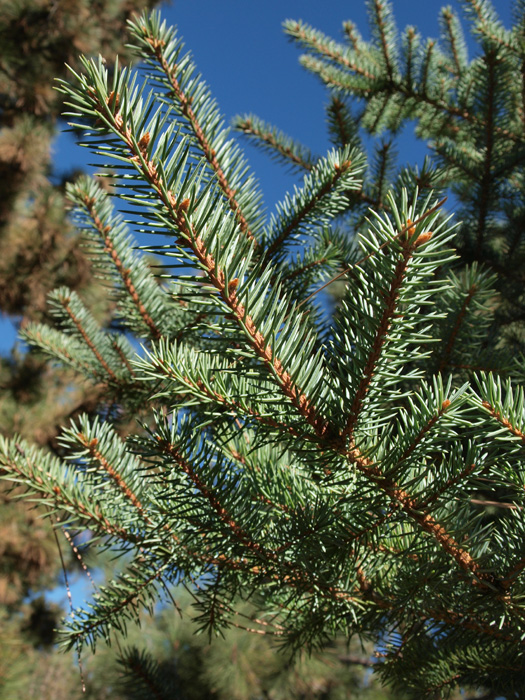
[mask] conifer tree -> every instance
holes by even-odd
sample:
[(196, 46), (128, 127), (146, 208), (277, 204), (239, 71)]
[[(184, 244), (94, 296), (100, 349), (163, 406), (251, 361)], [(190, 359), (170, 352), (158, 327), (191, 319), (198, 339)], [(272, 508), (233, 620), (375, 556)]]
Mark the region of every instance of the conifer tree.
[[(309, 51), (304, 62), (336, 90), (328, 111), (334, 149), (319, 159), (252, 116), (237, 125), (281, 158), (307, 171), (302, 183), (265, 221), (261, 198), (241, 152), (225, 128), (216, 105), (177, 36), (154, 12), (130, 23), (131, 41), (146, 70), (109, 72), (103, 62), (85, 59), (73, 82), (61, 84), (70, 106), (69, 118), (104, 166), (117, 163), (120, 191), (137, 230), (165, 234), (167, 244), (149, 249), (163, 256), (166, 273), (160, 285), (135, 249), (122, 219), (97, 183), (84, 178), (68, 188), (94, 259), (116, 302), (115, 329), (102, 327), (75, 291), (62, 286), (49, 297), (57, 327), (33, 322), (23, 330), (26, 341), (105, 390), (98, 417), (82, 417), (62, 431), (60, 455), (48, 455), (24, 440), (3, 440), (0, 459), (7, 473), (72, 527), (92, 531), (94, 539), (127, 555), (127, 564), (87, 610), (79, 610), (67, 621), (63, 641), (68, 647), (93, 646), (140, 618), (141, 610), (171, 596), (170, 587), (183, 584), (192, 592), (201, 627), (213, 633), (239, 622), (238, 598), (250, 600), (257, 610), (247, 625), (294, 650), (318, 647), (338, 634), (374, 642), (378, 655), (375, 671), (396, 688), (410, 688), (419, 697), (434, 697), (462, 684), (513, 697), (524, 691), (524, 460), (525, 426), (522, 354), (521, 298), (523, 98), (522, 94), (524, 4), (517, 3), (515, 27), (504, 31), (487, 0), (467, 1), (483, 54), (469, 62), (463, 52), (459, 24), (449, 9), (443, 13), (445, 47), (422, 42), (411, 28), (398, 43), (390, 6), (382, 0), (370, 1), (375, 38), (367, 44), (347, 22), (345, 47), (294, 21), (286, 27)], [(393, 132), (415, 115), (421, 137), (432, 138), (439, 165), (405, 169), (389, 179), (390, 149), (385, 142), (368, 168), (356, 127)], [(335, 321), (324, 315), (313, 292), (344, 269), (347, 283)], [(447, 186), (455, 193), (464, 222), (460, 226), (444, 211), (442, 191)], [(367, 103), (356, 125), (343, 98), (350, 93)], [(115, 425), (134, 418), (137, 428), (124, 441)]]

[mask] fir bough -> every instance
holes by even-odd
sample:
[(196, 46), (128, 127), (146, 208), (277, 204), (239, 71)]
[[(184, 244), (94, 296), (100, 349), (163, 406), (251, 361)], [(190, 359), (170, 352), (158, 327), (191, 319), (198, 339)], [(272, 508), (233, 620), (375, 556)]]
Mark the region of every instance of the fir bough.
[[(73, 84), (60, 83), (70, 106), (69, 118), (104, 165), (118, 169), (120, 195), (133, 209), (136, 229), (165, 236), (165, 246), (151, 246), (167, 263), (161, 281), (154, 278), (101, 189), (85, 178), (70, 189), (90, 246), (117, 302), (114, 328), (102, 329), (77, 297), (62, 287), (51, 296), (60, 329), (33, 326), (25, 331), (28, 341), (108, 390), (98, 419), (83, 418), (63, 430), (60, 457), (51, 457), (20, 441), (1, 441), (0, 461), (8, 477), (29, 487), (29, 493), (73, 527), (86, 530), (128, 558), (120, 575), (101, 590), (88, 610), (77, 611), (67, 622), (63, 643), (74, 647), (122, 631), (179, 583), (193, 590), (201, 627), (217, 632), (234, 622), (238, 598), (250, 598), (260, 609), (250, 626), (293, 648), (317, 647), (338, 633), (374, 641), (378, 654), (377, 670), (391, 683), (428, 695), (460, 683), (484, 686), (505, 694), (523, 691), (524, 663), (525, 421), (521, 361), (501, 352), (501, 324), (493, 319), (503, 306), (491, 288), (499, 281), (475, 264), (457, 270), (457, 229), (442, 211), (442, 197), (426, 190), (437, 172), (426, 165), (427, 178), (406, 168), (388, 189), (388, 148), (369, 177), (348, 110), (332, 100), (329, 126), (337, 147), (318, 161), (273, 130), (279, 154), (307, 171), (302, 186), (278, 205), (266, 224), (254, 181), (237, 146), (232, 146), (215, 104), (176, 35), (154, 12), (130, 24), (132, 42), (147, 68), (138, 74), (125, 68), (109, 76), (103, 61), (87, 61)], [(343, 49), (298, 23), (288, 27), (314, 54), (318, 73), (369, 99), (363, 126), (397, 128), (408, 107), (421, 109), (422, 120), (432, 112), (461, 110), (437, 78), (450, 73), (451, 87), (466, 72), (486, 86), (485, 67), (466, 68), (458, 36), (450, 58), (417, 49), (414, 37), (398, 48), (388, 6), (376, 0), (374, 45), (367, 45), (346, 27), (353, 47)], [(347, 270), (347, 284), (335, 321), (324, 318), (311, 294), (341, 266)], [(346, 211), (359, 226), (358, 236), (345, 237), (340, 218)], [(138, 419), (126, 440), (118, 430), (122, 419)], [(461, 115), (474, 131), (488, 115)], [(370, 97), (379, 75), (385, 88)], [(265, 126), (252, 120), (263, 141)], [(489, 15), (478, 26), (494, 28)], [(498, 46), (510, 38), (496, 33)]]

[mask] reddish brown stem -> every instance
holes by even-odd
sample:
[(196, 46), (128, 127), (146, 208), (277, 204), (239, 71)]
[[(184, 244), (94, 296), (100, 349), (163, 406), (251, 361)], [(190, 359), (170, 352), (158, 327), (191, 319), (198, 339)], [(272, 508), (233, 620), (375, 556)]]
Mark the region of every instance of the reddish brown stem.
[(263, 263), (268, 264), (275, 252), (281, 247), (284, 242), (319, 203), (321, 199), (332, 191), (335, 185), (348, 170), (351, 166), (351, 161), (347, 161), (339, 165), (336, 164), (332, 176), (307, 203), (302, 209), (298, 210), (273, 241), (266, 249), (264, 254)]
[(270, 146), (284, 158), (288, 160), (295, 165), (309, 171), (313, 170), (314, 164), (303, 159), (290, 149), (285, 147), (277, 141), (273, 133), (269, 131), (265, 132), (257, 130), (250, 119), (238, 123), (236, 128), (245, 134), (257, 137), (257, 139)]
[(232, 189), (216, 155), (191, 105), (192, 100), (183, 90), (176, 76), (177, 65), (170, 66), (163, 54), (163, 44), (154, 37), (149, 36), (145, 39), (150, 45), (171, 87), (173, 94), (177, 99), (183, 115), (187, 118), (190, 125), (206, 159), (216, 174), (220, 186), (231, 208), (234, 212), (242, 232), (251, 240), (256, 242), (255, 238), (235, 196), (236, 191)]
[(86, 344), (89, 348), (100, 364), (104, 369), (112, 381), (116, 382), (118, 381), (117, 377), (102, 356), (88, 335), (81, 322), (74, 313), (69, 304), (69, 299), (64, 299), (61, 303), (84, 340)]
[(398, 504), (407, 514), (416, 523), (425, 531), (432, 535), (441, 547), (445, 551), (457, 562), (461, 569), (475, 577), (474, 585), (493, 590), (498, 583), (493, 575), (482, 570), (479, 565), (472, 557), (428, 512), (424, 512), (420, 503), (388, 476), (383, 475), (381, 471), (370, 459), (363, 457), (357, 449), (353, 448), (347, 452), (348, 458), (367, 478), (378, 486), (389, 498), (393, 502)]
[(112, 240), (110, 236), (111, 228), (109, 225), (105, 226), (98, 215), (95, 206), (95, 199), (84, 196), (84, 203), (89, 214), (96, 228), (104, 242), (105, 248), (107, 252), (113, 261), (123, 281), (124, 285), (144, 322), (149, 329), (153, 338), (158, 339), (161, 337), (161, 333), (139, 297), (131, 278), (130, 270), (126, 269), (115, 248)]
[(376, 329), (375, 337), (369, 352), (367, 361), (362, 373), (362, 377), (353, 399), (342, 436), (351, 440), (367, 393), (370, 387), (372, 379), (377, 367), (389, 329), (394, 318), (400, 291), (403, 283), (408, 263), (416, 246), (407, 242), (402, 248), (402, 256), (397, 262), (389, 289), (385, 296), (385, 302), (383, 312)]
[(442, 358), (438, 368), (438, 372), (442, 372), (444, 368), (447, 364), (458, 333), (460, 329), (469, 306), (477, 290), (477, 286), (474, 283), (470, 288), (466, 297), (464, 300), (449, 338), (449, 340), (443, 352)]
[(511, 433), (525, 442), (525, 433), (524, 433), (512, 424), (488, 402), (484, 401), (482, 405), (490, 414), (492, 416)]

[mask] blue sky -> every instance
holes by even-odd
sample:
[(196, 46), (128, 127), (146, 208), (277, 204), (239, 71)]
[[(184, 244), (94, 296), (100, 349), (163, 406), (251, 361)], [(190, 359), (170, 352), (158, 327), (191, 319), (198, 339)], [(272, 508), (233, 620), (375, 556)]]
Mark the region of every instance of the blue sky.
[[(354, 20), (365, 39), (370, 36), (364, 0), (267, 0), (263, 3), (240, 0), (173, 0), (170, 4), (162, 6), (163, 15), (170, 24), (176, 24), (201, 73), (210, 86), (228, 123), (238, 113), (252, 112), (301, 141), (315, 152), (322, 154), (329, 148), (325, 124), (324, 107), (327, 101), (327, 93), (318, 80), (298, 64), (299, 51), (283, 34), (281, 24), (285, 18), (301, 19), (336, 39), (341, 37), (343, 20)], [(267, 206), (270, 211), (298, 179), (248, 144), (246, 150), (250, 162), (261, 184)], [(404, 29), (408, 24), (416, 26), (424, 36), (437, 37), (439, 33), (438, 11), (447, 2), (440, 0), (398, 0), (393, 3), (398, 29)], [(65, 133), (58, 138), (54, 148), (55, 166), (60, 171), (84, 166), (91, 160), (87, 151), (76, 146), (71, 136)], [(416, 142), (408, 129), (400, 142), (399, 155), (401, 162), (422, 162), (426, 150), (424, 145)], [(15, 340), (15, 327), (9, 320), (0, 318), (0, 351), (5, 353)], [(507, 28), (511, 23), (511, 0), (497, 0), (494, 4)], [(461, 12), (461, 3), (452, 1), (451, 5)]]

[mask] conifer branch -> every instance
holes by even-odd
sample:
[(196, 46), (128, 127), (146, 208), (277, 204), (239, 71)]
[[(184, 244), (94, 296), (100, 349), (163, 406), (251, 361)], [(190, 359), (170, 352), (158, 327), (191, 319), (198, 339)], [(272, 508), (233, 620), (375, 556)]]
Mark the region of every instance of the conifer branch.
[(493, 590), (501, 583), (492, 574), (484, 571), (470, 554), (449, 534), (445, 528), (420, 506), (416, 499), (389, 477), (384, 475), (378, 467), (374, 465), (372, 461), (362, 456), (359, 450), (351, 444), (346, 454), (351, 464), (355, 465), (365, 476), (383, 490), (393, 503), (398, 504), (407, 515), (425, 531), (434, 537), (444, 551), (448, 553), (464, 571), (474, 576), (472, 585)]
[(414, 74), (415, 52), (417, 48), (417, 41), (418, 37), (416, 32), (413, 27), (408, 27), (406, 33), (407, 40), (406, 55), (406, 62), (405, 81), (409, 87), (412, 87), (414, 80)]
[[(499, 639), (509, 642), (513, 640), (513, 636), (511, 632), (509, 623), (503, 625), (501, 630), (492, 627), (484, 621), (476, 618), (470, 615), (459, 615), (451, 609), (433, 609), (431, 608), (426, 611), (426, 619), (440, 621), (451, 624), (460, 628), (474, 631), (495, 639)], [(525, 642), (520, 642), (522, 646)]]
[(125, 355), (124, 351), (117, 342), (116, 339), (112, 339), (112, 345), (118, 354), (123, 364), (126, 368), (132, 378), (136, 378), (135, 371), (131, 365), (129, 358)]
[(314, 160), (310, 152), (304, 147), (299, 145), (279, 131), (267, 124), (261, 121), (252, 115), (238, 116), (233, 123), (235, 129), (251, 139), (256, 146), (263, 147), (269, 150), (270, 154), (279, 156), (282, 161), (310, 172), (315, 166)]
[(375, 79), (375, 75), (364, 68), (347, 54), (338, 50), (334, 42), (329, 42), (323, 34), (314, 30), (303, 22), (290, 20), (283, 23), (284, 31), (294, 39), (307, 48), (329, 60), (346, 68), (370, 80)]
[[(370, 100), (372, 96), (383, 97), (385, 108), (392, 96), (399, 95), (403, 104), (427, 106), (435, 108), (437, 114), (444, 114), (454, 124), (456, 120), (465, 121), (481, 130), (486, 130), (489, 125), (486, 119), (469, 109), (453, 102), (451, 98), (444, 94), (438, 95), (429, 88), (428, 81), (432, 73), (431, 66), (434, 60), (435, 42), (428, 40), (418, 86), (411, 86), (404, 77), (397, 78), (393, 73), (386, 83), (381, 75), (363, 74), (363, 69), (349, 64), (345, 65), (347, 72), (342, 68), (336, 69), (326, 62), (308, 55), (302, 57), (301, 62), (307, 69), (318, 75), (325, 84), (347, 94), (352, 94)], [(522, 137), (510, 129), (491, 123), (490, 128), (499, 136), (521, 143)], [(376, 118), (377, 126), (380, 118)]]
[(67, 296), (61, 296), (63, 297), (59, 300), (61, 304), (87, 346), (106, 373), (111, 381), (118, 384), (118, 379), (116, 375), (105, 360), (100, 351), (90, 337), (87, 331), (84, 327), (81, 321), (73, 311), (70, 305), (70, 298)]
[[(480, 684), (513, 676), (502, 692), (524, 687), (513, 667), (523, 648), (523, 490), (525, 395), (519, 386), (524, 374), (507, 349), (522, 346), (520, 302), (508, 299), (519, 280), (520, 172), (520, 65), (505, 43), (517, 45), (517, 32), (504, 33), (484, 0), (473, 0), (483, 16), (477, 26), (486, 58), (468, 62), (459, 24), (448, 10), (441, 16), (445, 50), (409, 29), (399, 42), (388, 0), (370, 0), (374, 40), (365, 43), (349, 24), (343, 46), (301, 23), (288, 23), (287, 32), (307, 50), (303, 62), (341, 91), (328, 108), (330, 137), (341, 149), (315, 160), (306, 149), (251, 116), (238, 121), (238, 127), (284, 163), (305, 170), (303, 186), (287, 196), (264, 227), (259, 195), (207, 89), (175, 34), (154, 13), (130, 24), (136, 49), (150, 71), (107, 70), (102, 62), (83, 61), (76, 88), (61, 83), (85, 142), (101, 158), (119, 160), (120, 194), (136, 208), (135, 226), (170, 237), (168, 244), (147, 249), (169, 258), (158, 286), (145, 261), (131, 249), (123, 221), (112, 213), (109, 198), (84, 181), (73, 193), (90, 251), (118, 306), (108, 332), (65, 287), (50, 297), (62, 331), (32, 327), (33, 344), (115, 391), (120, 399), (97, 418), (84, 418), (59, 439), (68, 463), (31, 452), (29, 467), (11, 442), (0, 443), (0, 462), (9, 479), (30, 486), (43, 502), (134, 558), (126, 572), (102, 590), (91, 610), (71, 620), (67, 639), (91, 641), (139, 620), (140, 612), (179, 582), (190, 589), (203, 626), (217, 630), (228, 625), (276, 635), (293, 649), (316, 645), (332, 632), (379, 639), (381, 674), (417, 692), (471, 681), (470, 668), (481, 671)], [(434, 141), (441, 168), (404, 168), (396, 174), (386, 145), (366, 170), (357, 128), (395, 131), (414, 116), (419, 134)], [(332, 323), (311, 304), (311, 290), (344, 263), (350, 279)], [(434, 184), (453, 187), (464, 210), (460, 257), (449, 248), (454, 230), (428, 190)], [(276, 611), (269, 626), (262, 608), (249, 620), (238, 617), (235, 600), (256, 593)], [(344, 94), (366, 98), (366, 109), (356, 120), (343, 102)], [(464, 260), (475, 258), (479, 230), (491, 276)], [(138, 665), (154, 685), (155, 670), (146, 657)], [(112, 426), (121, 421), (131, 433), (126, 445)], [(494, 375), (471, 375), (477, 365), (494, 367)]]
[(229, 291), (225, 283), (225, 276), (222, 270), (216, 268), (213, 258), (208, 254), (199, 237), (195, 242), (195, 251), (202, 263), (206, 265), (210, 280), (219, 292), (232, 311), (235, 317), (246, 332), (257, 355), (261, 359), (276, 378), (283, 393), (314, 429), (316, 434), (320, 437), (324, 437), (327, 432), (328, 424), (318, 413), (316, 409), (308, 398), (294, 382), (292, 377), (286, 370), (279, 358), (274, 356), (270, 345), (265, 338), (258, 330), (253, 320), (246, 312), (246, 308), (240, 301), (235, 290)]
[(449, 360), (459, 331), (463, 323), (468, 309), (477, 290), (476, 284), (472, 284), (467, 293), (462, 304), (451, 332), (447, 343), (442, 354), (439, 366), (437, 372), (443, 372), (444, 368), (449, 364)]
[(309, 296), (298, 304), (298, 308), (312, 299), (316, 295), (331, 284), (350, 272), (355, 267), (361, 265), (375, 255), (391, 245), (395, 240), (403, 238), (411, 228), (416, 226), (430, 216), (442, 206), (446, 202), (446, 197), (426, 211), (419, 217), (412, 222), (406, 224), (397, 235), (394, 239), (386, 241), (382, 244), (374, 251), (366, 255), (358, 261), (335, 276), (316, 290)]
[[(479, 29), (483, 35), (493, 43), (499, 45), (519, 54), (519, 50), (515, 42), (510, 40), (510, 32), (502, 31), (503, 28), (494, 10), (486, 0), (465, 0), (469, 13), (476, 18)], [(495, 25), (499, 31), (492, 31)]]
[(458, 77), (463, 71), (463, 63), (460, 59), (459, 50), (456, 33), (456, 28), (454, 25), (456, 18), (454, 14), (448, 6), (442, 9), (441, 15), (443, 18), (446, 30), (454, 64), (454, 72)]
[(389, 153), (392, 146), (391, 142), (384, 142), (381, 147), (378, 154), (380, 159), (377, 179), (375, 188), (377, 192), (377, 196), (373, 203), (376, 208), (382, 209), (384, 208), (383, 199), (383, 194), (388, 166)]
[(359, 419), (364, 400), (367, 394), (391, 324), (397, 312), (397, 305), (406, 270), (413, 253), (419, 245), (425, 242), (423, 238), (426, 234), (421, 234), (415, 240), (415, 228), (409, 220), (405, 241), (400, 236), (398, 239), (401, 246), (401, 256), (396, 265), (388, 291), (384, 295), (384, 305), (383, 312), (375, 331), (375, 336), (371, 345), (366, 364), (363, 369), (359, 385), (352, 401), (344, 429), (341, 436), (347, 438), (352, 442), (355, 428)]
[(496, 51), (485, 52), (484, 59), (487, 69), (487, 92), (485, 97), (487, 106), (487, 114), (484, 125), (485, 133), (485, 141), (483, 171), (480, 182), (480, 188), (479, 211), (477, 225), (477, 238), (478, 250), (482, 247), (490, 198), (492, 194), (492, 168), (494, 141), (495, 111), (495, 103), (494, 105), (496, 87), (495, 62), (498, 60)]
[(392, 82), (394, 78), (394, 72), (393, 59), (391, 55), (392, 37), (388, 35), (392, 34), (389, 19), (386, 15), (386, 8), (382, 1), (383, 0), (373, 0), (373, 7), (375, 15), (376, 23), (380, 39), (380, 47), (387, 73), (388, 81)]
[(338, 135), (338, 139), (341, 146), (348, 145), (351, 141), (351, 135), (349, 132), (345, 118), (345, 106), (343, 102), (336, 97), (332, 97), (328, 109), (329, 116), (331, 116), (336, 131)]
[[(139, 579), (130, 581), (129, 577), (123, 576), (121, 582), (124, 595), (117, 600), (107, 601), (98, 601), (94, 608), (98, 608), (96, 616), (90, 618), (78, 619), (79, 615), (77, 613), (77, 621), (69, 623), (71, 628), (68, 633), (67, 648), (82, 644), (84, 640), (93, 636), (96, 631), (104, 628), (121, 630), (123, 626), (119, 614), (123, 611), (132, 608), (136, 614), (144, 602), (141, 596), (145, 596), (149, 593), (148, 589), (158, 580), (160, 580), (167, 567), (166, 563), (146, 576), (142, 575)], [(145, 564), (144, 559), (141, 564)]]
[[(99, 442), (97, 437), (90, 438), (82, 432), (73, 431), (73, 438), (85, 447), (91, 459), (95, 461), (116, 485), (119, 490), (138, 512), (142, 520), (151, 531), (155, 531), (158, 526), (151, 518), (147, 511), (147, 507), (140, 500), (129, 484), (120, 472), (117, 467), (113, 466), (110, 462), (98, 448)], [(216, 556), (207, 552), (194, 551), (182, 543), (180, 538), (166, 522), (161, 525), (161, 529), (165, 531), (170, 539), (175, 543), (178, 549), (182, 551), (191, 559), (209, 564), (219, 564), (223, 565), (226, 563), (234, 568), (242, 568), (243, 564), (229, 559), (223, 555)], [(115, 454), (120, 457), (122, 461), (122, 455)], [(141, 546), (140, 551), (144, 552)], [(138, 538), (138, 542), (143, 541)]]
[(495, 420), (508, 430), (511, 434), (519, 438), (521, 441), (525, 443), (525, 433), (517, 427), (510, 421), (488, 401), (483, 401), (481, 404)]
[(4, 469), (9, 469), (26, 483), (30, 484), (42, 494), (47, 493), (47, 503), (53, 513), (59, 507), (78, 518), (85, 521), (86, 528), (92, 528), (105, 534), (123, 541), (136, 544), (138, 540), (124, 528), (118, 526), (111, 522), (101, 509), (99, 503), (93, 508), (88, 507), (83, 499), (79, 497), (73, 497), (54, 474), (39, 465), (42, 459), (35, 459), (35, 455), (18, 443), (14, 443), (15, 452), (22, 458), (22, 462), (11, 454), (6, 444), (1, 445), (0, 462)]
[[(177, 446), (159, 436), (157, 442), (163, 453), (169, 455), (190, 479), (195, 487), (215, 512), (222, 523), (226, 525), (236, 540), (258, 558), (267, 563), (270, 567), (265, 573), (273, 578), (279, 578), (279, 569), (287, 572), (285, 577), (292, 586), (306, 586), (308, 591), (312, 588), (312, 581), (305, 573), (302, 566), (281, 559), (280, 552), (267, 549), (253, 539), (235, 520), (223, 505), (214, 492), (204, 483), (191, 464), (180, 452)], [(320, 580), (314, 583), (330, 598), (352, 601), (356, 599), (355, 593), (348, 593), (334, 586), (323, 585)], [(261, 571), (259, 566), (250, 568), (252, 572), (257, 574)], [(272, 567), (276, 567), (277, 571), (273, 571)]]
[(440, 419), (446, 412), (450, 405), (450, 400), (446, 399), (442, 404), (438, 411), (431, 416), (414, 437), (401, 456), (396, 464), (400, 465), (405, 462), (415, 450), (419, 444)]
[[(189, 203), (185, 200), (179, 204), (171, 191), (166, 191), (158, 172), (157, 166), (153, 160), (146, 160), (148, 154), (141, 150), (119, 112), (112, 115), (113, 128), (127, 145), (130, 152), (130, 158), (163, 202), (172, 220), (182, 237), (181, 242), (189, 247), (206, 272), (210, 281), (249, 337), (258, 356), (271, 369), (271, 376), (276, 377), (283, 392), (314, 429), (321, 438), (327, 431), (327, 422), (319, 416), (309, 400), (294, 383), (292, 378), (278, 358), (272, 356), (272, 349), (264, 337), (257, 329), (252, 318), (246, 314), (246, 308), (240, 301), (234, 287), (227, 283), (225, 273), (217, 264), (214, 258), (208, 251), (202, 239), (193, 229), (188, 220), (187, 214)], [(97, 96), (95, 90), (91, 87), (90, 94), (97, 112), (102, 116), (107, 112)], [(335, 169), (334, 182), (351, 169), (351, 162), (346, 162)], [(113, 110), (118, 102), (113, 98), (107, 103), (113, 105)]]
[(22, 330), (21, 335), (29, 344), (37, 347), (51, 357), (59, 359), (65, 364), (77, 372), (86, 375), (92, 374), (92, 368), (89, 363), (80, 359), (82, 355), (80, 343), (74, 343), (71, 339), (55, 329), (44, 326), (40, 324), (29, 323)]
[(111, 229), (110, 225), (104, 225), (97, 212), (95, 199), (84, 194), (83, 201), (85, 207), (104, 243), (105, 249), (112, 260), (120, 275), (124, 285), (145, 324), (149, 329), (153, 338), (157, 339), (161, 337), (161, 332), (148, 312), (133, 283), (130, 269), (125, 268), (123, 263), (116, 250), (110, 235)]
[[(453, 477), (447, 480), (443, 485), (427, 498), (420, 503), (420, 507), (424, 509), (436, 502), (442, 495), (451, 489), (456, 485), (461, 483), (475, 471), (477, 465), (474, 463), (466, 465), (464, 469), (460, 471)], [(475, 502), (473, 498), (470, 502)]]
[(314, 58), (308, 54), (301, 56), (300, 61), (301, 65), (313, 73), (317, 75), (326, 86), (342, 93), (347, 93), (358, 96), (365, 99), (370, 97), (372, 91), (370, 85), (365, 79), (358, 76), (362, 80), (353, 79), (349, 85), (348, 75), (343, 69), (335, 68), (319, 59)]
[(180, 452), (176, 445), (159, 438), (158, 443), (163, 453), (169, 455), (180, 468), (189, 478), (195, 487), (217, 515), (222, 523), (226, 525), (233, 536), (241, 545), (263, 561), (268, 561), (281, 566), (282, 562), (276, 552), (268, 550), (255, 541), (235, 520), (222, 504), (216, 493), (215, 489), (210, 489), (200, 477), (191, 463)]
[(343, 31), (346, 38), (349, 43), (352, 50), (358, 55), (359, 55), (362, 45), (362, 39), (357, 29), (356, 25), (352, 22), (347, 20), (343, 22)]
[[(429, 86), (428, 83), (429, 77), (431, 73), (431, 67), (434, 59), (435, 47), (436, 49), (435, 41), (429, 39), (427, 42), (424, 58), (421, 70), (420, 87), (419, 85), (418, 92), (424, 96), (423, 99), (427, 101), (427, 103), (434, 107), (438, 107), (437, 101), (428, 95)], [(410, 95), (415, 92), (414, 88), (410, 85)]]
[(159, 682), (158, 673), (158, 665), (154, 664), (148, 663), (149, 659), (145, 655), (141, 655), (134, 649), (128, 651), (120, 659), (122, 665), (130, 672), (131, 676), (128, 680), (128, 684), (131, 688), (131, 680), (135, 685), (134, 690), (137, 690), (136, 683), (148, 693), (148, 697), (157, 700), (169, 700), (169, 696), (164, 693), (164, 689)]
[(288, 274), (285, 274), (280, 278), (284, 281), (290, 281), (319, 266), (321, 266), (326, 262), (326, 258), (322, 256), (322, 258), (308, 262), (306, 265), (301, 266), (294, 269)]
[(396, 511), (397, 505), (393, 503), (390, 503), (388, 512), (387, 512), (379, 517), (365, 527), (355, 531), (352, 531), (348, 539), (348, 543), (354, 543), (358, 544), (363, 541), (367, 541), (369, 536), (379, 529), (385, 523), (392, 518)]
[(192, 106), (192, 97), (187, 95), (177, 77), (177, 65), (171, 65), (164, 53), (165, 42), (153, 34), (146, 25), (142, 23), (141, 28), (145, 42), (151, 47), (151, 51), (161, 68), (171, 89), (171, 94), (178, 102), (181, 112), (187, 119), (200, 146), (204, 156), (216, 175), (218, 183), (235, 215), (241, 230), (248, 239), (256, 243), (254, 235), (236, 197), (236, 191), (231, 187), (226, 174), (220, 164), (217, 152), (212, 147), (210, 138), (206, 133), (206, 126), (200, 123)]
[[(454, 611), (450, 609), (440, 609), (431, 606), (422, 610), (416, 610), (412, 611), (420, 621), (425, 621), (430, 623), (439, 622), (444, 622), (453, 625), (454, 627), (466, 629), (481, 633), (489, 637), (503, 640), (509, 642), (513, 640), (511, 632), (510, 625), (506, 622), (500, 630), (492, 627), (485, 621), (469, 614), (465, 615), (459, 615)], [(388, 597), (377, 593), (372, 584), (363, 573), (362, 569), (358, 568), (357, 574), (360, 588), (365, 600), (369, 600), (375, 604), (382, 610), (395, 610), (394, 601)], [(521, 641), (520, 644), (525, 646), (525, 641)]]
[[(324, 173), (323, 181), (320, 187), (315, 188), (309, 183), (305, 183), (305, 198), (301, 201), (297, 202), (298, 206), (289, 214), (284, 210), (284, 216), (279, 224), (274, 226), (266, 246), (263, 259), (263, 267), (269, 264), (276, 252), (282, 249), (283, 245), (288, 238), (323, 205), (323, 201), (327, 196), (337, 192), (337, 188), (348, 179), (348, 175), (354, 174), (356, 167), (350, 158), (341, 163), (335, 162), (329, 172)], [(313, 176), (318, 169), (321, 176), (319, 164), (315, 170), (311, 172)], [(350, 182), (346, 186), (351, 189)], [(328, 167), (333, 165), (329, 162)], [(359, 169), (360, 163), (356, 165)]]
[(146, 513), (144, 507), (136, 495), (119, 472), (104, 456), (97, 448), (98, 443), (98, 439), (95, 437), (90, 440), (82, 432), (78, 432), (76, 437), (79, 441), (86, 449), (91, 458), (97, 462), (104, 471), (115, 483), (118, 488), (124, 495), (147, 523), (152, 524)]
[[(265, 415), (255, 410), (247, 401), (242, 401), (234, 400), (212, 389), (210, 384), (198, 379), (195, 381), (189, 377), (177, 371), (159, 356), (155, 356), (153, 361), (155, 370), (161, 373), (162, 376), (184, 384), (189, 393), (196, 395), (207, 400), (232, 411), (238, 415), (251, 418), (269, 428), (276, 429), (284, 435), (296, 437), (300, 437), (300, 433), (290, 425), (276, 420), (270, 415)], [(180, 396), (181, 404), (184, 400), (184, 396)], [(305, 440), (309, 436), (302, 436)]]

